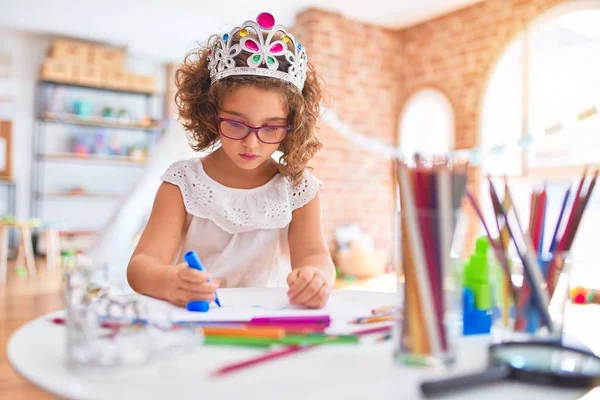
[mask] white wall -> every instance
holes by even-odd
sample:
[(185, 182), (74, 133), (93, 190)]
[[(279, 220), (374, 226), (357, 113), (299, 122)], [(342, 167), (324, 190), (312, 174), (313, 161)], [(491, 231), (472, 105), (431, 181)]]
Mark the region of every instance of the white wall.
[[(13, 131), (12, 135), (13, 173), (17, 185), (16, 194), (16, 213), (19, 218), (29, 217), (31, 188), (32, 146), (32, 135), (35, 123), (36, 85), (41, 64), (53, 39), (52, 36), (29, 33), (0, 28), (0, 54), (8, 53), (12, 58), (12, 75), (7, 78), (0, 78), (0, 97), (11, 96), (13, 100)], [(130, 56), (126, 63), (126, 69), (140, 73), (151, 74), (157, 78), (157, 91), (159, 95), (153, 100), (151, 110), (152, 116), (162, 116), (163, 108), (163, 99), (161, 95), (165, 90), (165, 73), (164, 65), (153, 60)]]
[(13, 128), (12, 137), (13, 175), (17, 184), (16, 195), (16, 213), (18, 217), (26, 217), (29, 212), (31, 164), (31, 141), (34, 124), (35, 87), (40, 65), (45, 55), (52, 38), (47, 36), (17, 32), (4, 29), (0, 29), (0, 52), (10, 54), (12, 58), (12, 77), (6, 78), (0, 78), (0, 95), (7, 95), (13, 98)]
[(129, 195), (121, 201), (109, 221), (96, 238), (88, 253), (97, 265), (103, 265), (108, 267), (110, 282), (124, 289), (128, 287), (126, 279), (126, 268), (134, 249), (136, 236), (145, 225), (151, 210), (157, 190), (161, 183), (160, 178), (172, 163), (179, 160), (204, 155), (200, 153), (195, 153), (190, 147), (184, 130), (181, 124), (174, 122), (165, 132), (157, 146), (157, 150), (151, 158), (146, 169)]

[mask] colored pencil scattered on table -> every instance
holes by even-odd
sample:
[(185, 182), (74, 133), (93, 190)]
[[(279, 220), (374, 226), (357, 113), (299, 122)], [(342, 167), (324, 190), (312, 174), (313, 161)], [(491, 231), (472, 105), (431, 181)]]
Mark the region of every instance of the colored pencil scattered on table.
[(243, 361), (233, 363), (220, 368), (214, 371), (211, 375), (214, 376), (221, 376), (227, 374), (256, 365), (275, 359), (301, 352), (309, 350), (316, 346), (291, 346), (279, 350), (275, 350)]
[(395, 317), (391, 314), (382, 314), (374, 316), (357, 318), (353, 320), (350, 321), (351, 323), (356, 324), (364, 324), (381, 322), (388, 321), (392, 321)]
[(387, 325), (389, 326), (384, 326), (372, 328), (363, 329), (351, 332), (352, 335), (361, 336), (365, 336), (377, 333), (379, 333), (391, 331), (392, 327), (391, 325)]
[(391, 305), (387, 305), (383, 306), (377, 307), (371, 310), (372, 315), (378, 315), (382, 314), (391, 313), (395, 312), (397, 308), (395, 306)]
[(381, 342), (389, 340), (392, 338), (392, 335), (391, 331), (387, 331), (389, 332), (384, 333), (381, 335), (377, 337), (376, 342)]

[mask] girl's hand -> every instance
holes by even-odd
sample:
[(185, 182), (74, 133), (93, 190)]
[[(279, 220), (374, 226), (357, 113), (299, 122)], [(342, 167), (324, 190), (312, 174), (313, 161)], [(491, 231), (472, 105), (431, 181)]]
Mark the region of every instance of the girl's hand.
[(325, 278), (319, 269), (311, 266), (300, 267), (295, 269), (287, 276), (287, 282), (289, 287), (288, 294), (290, 303), (294, 305), (300, 305), (309, 308), (323, 308), (327, 303), (331, 290)]
[(197, 270), (189, 267), (186, 262), (175, 266), (169, 266), (170, 270), (167, 276), (167, 300), (171, 303), (185, 308), (188, 302), (196, 300), (214, 301), (215, 297), (215, 292), (219, 286), (217, 281), (212, 280), (208, 282), (208, 275), (206, 272)]

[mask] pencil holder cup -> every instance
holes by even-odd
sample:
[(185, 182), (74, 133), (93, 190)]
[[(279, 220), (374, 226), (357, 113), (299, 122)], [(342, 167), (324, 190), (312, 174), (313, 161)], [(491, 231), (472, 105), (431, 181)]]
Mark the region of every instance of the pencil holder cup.
[(406, 365), (427, 366), (449, 365), (454, 363), (456, 342), (462, 333), (462, 266), (464, 262), (461, 255), (465, 229), (462, 212), (454, 210), (449, 213), (442, 213), (438, 210), (426, 209), (411, 213), (404, 210), (398, 213), (396, 220), (398, 225), (396, 232), (399, 242), (397, 258), (398, 291), (400, 306), (394, 340), (394, 358), (397, 363)]
[(83, 370), (87, 368), (126, 367), (137, 367), (148, 364), (167, 349), (192, 345), (194, 341), (202, 343), (202, 332), (177, 328), (165, 310), (149, 307), (141, 296), (123, 294), (102, 279), (103, 273), (98, 274), (99, 269), (86, 262), (77, 264), (69, 273), (65, 293), (67, 307), (66, 326), (66, 360), (69, 368)]
[(561, 252), (553, 254), (546, 254), (540, 257), (539, 263), (536, 267), (540, 268), (546, 284), (539, 289), (547, 292), (549, 301), (548, 306), (541, 309), (531, 292), (531, 288), (524, 272), (523, 265), (520, 260), (511, 260), (512, 274), (512, 279), (515, 289), (515, 298), (510, 298), (510, 306), (507, 317), (506, 312), (499, 308), (495, 310), (493, 326), (491, 331), (492, 343), (498, 343), (520, 341), (541, 341), (561, 344), (563, 340), (564, 324), (566, 307), (569, 301), (569, 284), (572, 267), (572, 256), (570, 252)]

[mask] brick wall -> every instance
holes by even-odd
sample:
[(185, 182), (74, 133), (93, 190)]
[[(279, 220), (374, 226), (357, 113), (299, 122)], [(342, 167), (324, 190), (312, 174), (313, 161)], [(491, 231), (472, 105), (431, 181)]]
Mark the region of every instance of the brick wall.
[(489, 75), (497, 60), (513, 38), (519, 34), (527, 23), (540, 14), (566, 0), (488, 0), (449, 14), (400, 31), (399, 39), (402, 43), (402, 52), (400, 56), (403, 60), (399, 73), (401, 82), (399, 94), (402, 103), (420, 88), (430, 86), (440, 88), (448, 97), (453, 106), (455, 114), (456, 134), (455, 144), (457, 148), (467, 148), (475, 146), (479, 143), (479, 116), (482, 100)]
[[(354, 130), (376, 139), (391, 144), (396, 142), (398, 110), (400, 48), (397, 31), (382, 29), (378, 27), (354, 23), (337, 14), (311, 9), (298, 15), (293, 31), (297, 38), (307, 49), (309, 60), (315, 64), (334, 99), (331, 107), (339, 117)], [(334, 228), (345, 223), (359, 223), (362, 229), (372, 234), (379, 247), (391, 249), (393, 233), (392, 221), (394, 206), (392, 171), (391, 161), (357, 147), (330, 130), (328, 126), (323, 123), (320, 135), (325, 147), (312, 162), (316, 174), (324, 181), (325, 189), (322, 193), (325, 229), (332, 251)]]
[[(497, 61), (510, 43), (532, 19), (566, 0), (488, 0), (400, 31), (399, 36), (402, 43), (402, 52), (401, 56), (404, 61), (399, 71), (401, 82), (399, 95), (402, 104), (416, 91), (423, 87), (430, 86), (437, 87), (447, 95), (453, 107), (455, 115), (455, 148), (460, 149), (474, 147), (480, 145), (480, 115), (483, 98), (489, 77)], [(479, 222), (471, 207), (466, 207), (468, 220), (467, 243), (472, 245), (475, 237), (479, 232)], [(479, 169), (473, 166), (470, 170), (469, 185), (473, 193), (477, 196), (481, 178)], [(465, 251), (472, 251), (472, 246), (466, 245)]]
[[(333, 108), (343, 121), (357, 131), (390, 144), (398, 143), (397, 121), (403, 106), (411, 95), (425, 87), (438, 88), (449, 98), (455, 114), (456, 148), (469, 148), (479, 144), (480, 109), (488, 78), (497, 60), (513, 38), (535, 17), (566, 0), (488, 0), (402, 30), (391, 30), (352, 22), (337, 14), (315, 9), (310, 9), (298, 15), (293, 31), (307, 48), (309, 57), (325, 80), (334, 98)], [(327, 188), (323, 193), (323, 202), (326, 231), (331, 244), (334, 227), (346, 222), (357, 222), (374, 235), (378, 242), (390, 249), (392, 234), (391, 216), (394, 204), (391, 165), (380, 158), (354, 146), (324, 125), (320, 135), (326, 147), (314, 161), (315, 172), (324, 180)], [(468, 236), (472, 238), (478, 231), (478, 222), (470, 212)], [(474, 189), (480, 180), (477, 168), (471, 168), (470, 184)]]

